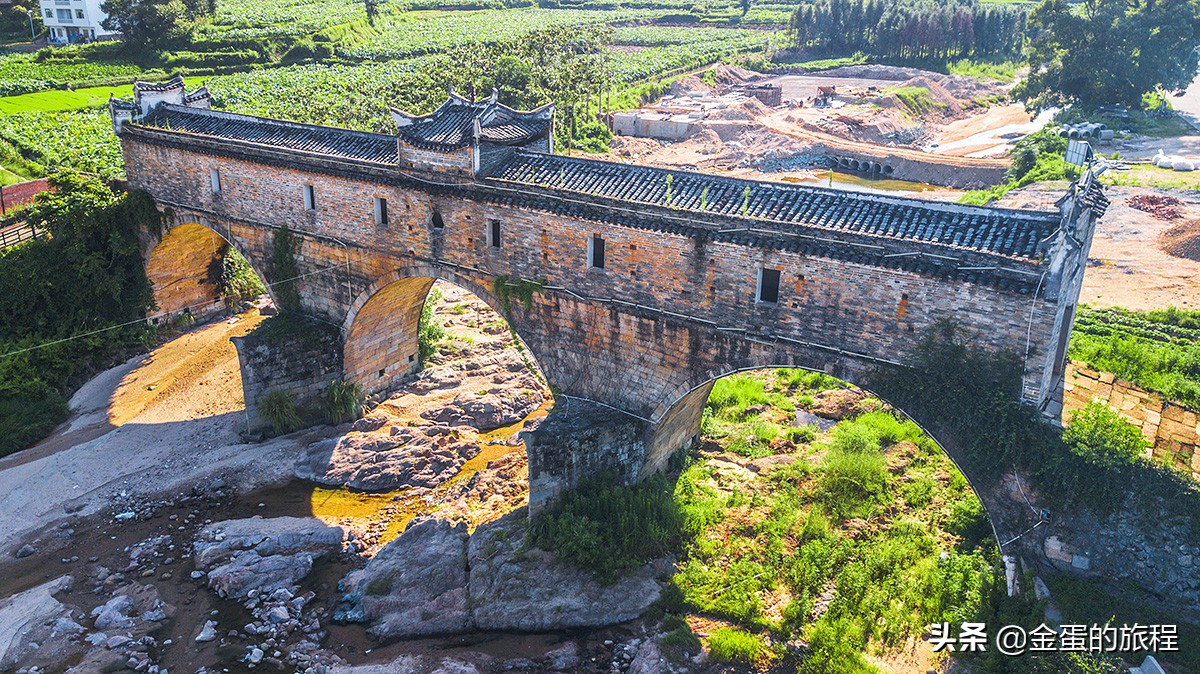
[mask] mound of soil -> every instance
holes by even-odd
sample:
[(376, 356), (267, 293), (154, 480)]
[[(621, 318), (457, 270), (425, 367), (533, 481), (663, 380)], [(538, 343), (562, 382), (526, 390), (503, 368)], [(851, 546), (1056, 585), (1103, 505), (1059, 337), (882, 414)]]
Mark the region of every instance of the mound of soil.
[(1178, 257), (1195, 261), (1200, 261), (1200, 221), (1194, 221), (1174, 226), (1161, 234), (1158, 243), (1161, 250), (1171, 255)]
[(956, 117), (961, 115), (962, 111), (958, 98), (935, 78), (925, 75), (921, 75), (905, 81), (899, 86), (923, 88), (928, 90), (931, 98), (935, 105), (944, 106), (944, 116)]
[(676, 96), (688, 96), (693, 93), (710, 94), (714, 94), (714, 89), (698, 77), (692, 76), (688, 76), (675, 81), (670, 85), (669, 94)]
[(749, 98), (739, 105), (711, 112), (706, 115), (706, 119), (713, 120), (736, 121), (751, 121), (772, 111), (756, 98)]
[(634, 158), (649, 154), (658, 150), (662, 147), (662, 143), (654, 139), (629, 136), (621, 136), (617, 135), (610, 142), (610, 151), (617, 156)]
[(722, 64), (715, 67), (716, 77), (716, 82), (723, 87), (735, 86), (758, 80), (761, 76), (757, 73), (737, 66), (732, 65)]

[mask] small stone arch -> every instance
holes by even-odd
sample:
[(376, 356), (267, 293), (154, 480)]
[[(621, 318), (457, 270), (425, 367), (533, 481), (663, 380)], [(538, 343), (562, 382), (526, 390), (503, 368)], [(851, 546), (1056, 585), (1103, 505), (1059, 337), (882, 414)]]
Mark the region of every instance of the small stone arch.
[(265, 279), (254, 258), (232, 237), (222, 233), (220, 228), (196, 218), (180, 217), (171, 226), (164, 228), (158, 240), (149, 240), (143, 245), (146, 274), (151, 285), (160, 320), (169, 319), (182, 313), (189, 313), (199, 321), (222, 312), (225, 308), (217, 286), (211, 278), (210, 265), (219, 258), (222, 251), (231, 248), (244, 256), (260, 279)]
[[(353, 300), (341, 326), (344, 379), (358, 384), (368, 395), (387, 391), (418, 370), (418, 333), (421, 310), (427, 296), (435, 281), (440, 280), (451, 283), (472, 293), (506, 320), (503, 304), (491, 289), (487, 279), (481, 279), (453, 267), (426, 263), (415, 263), (398, 267), (375, 280)], [(530, 352), (514, 326), (509, 323), (517, 340)]]

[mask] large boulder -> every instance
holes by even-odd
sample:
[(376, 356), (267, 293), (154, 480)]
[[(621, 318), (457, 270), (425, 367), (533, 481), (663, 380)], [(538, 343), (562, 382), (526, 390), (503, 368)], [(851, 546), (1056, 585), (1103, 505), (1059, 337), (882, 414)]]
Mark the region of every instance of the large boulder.
[(661, 587), (651, 566), (647, 565), (609, 585), (603, 585), (596, 581), (591, 573), (557, 561), (551, 553), (537, 549), (523, 550), (526, 522), (524, 511), (517, 511), (509, 516), (480, 526), (471, 537), (468, 552), (468, 563), (471, 571), (469, 588), (475, 626), (481, 630), (540, 632), (582, 627), (596, 627), (625, 622), (639, 616), (660, 597)]
[(387, 491), (408, 487), (435, 487), (457, 474), (464, 463), (480, 452), (474, 428), (440, 425), (424, 426), (390, 426), (371, 432), (352, 432), (346, 435), (314, 443), (297, 463), (295, 474), (299, 478), (331, 486), (344, 486), (363, 491)]
[(78, 635), (83, 629), (70, 618), (71, 610), (53, 596), (70, 589), (71, 576), (64, 576), (2, 600), (0, 604), (0, 671), (7, 671), (18, 666), (35, 664), (48, 669), (55, 669), (66, 660), (87, 649), (79, 645)]
[(471, 630), (468, 596), (467, 548), (468, 534), (465, 524), (454, 525), (444, 520), (430, 519), (411, 524), (401, 536), (380, 550), (365, 568), (349, 574), (342, 585), (351, 601), (356, 601), (364, 620), (370, 624), (369, 632), (376, 637), (391, 638), (460, 633)]
[(271, 592), (283, 588), (292, 588), (311, 571), (313, 561), (325, 555), (341, 551), (347, 533), (340, 527), (329, 527), (316, 518), (283, 517), (277, 518), (252, 518), (219, 522), (208, 525), (200, 531), (194, 544), (194, 560), (198, 570), (207, 571), (209, 586), (221, 596), (243, 599), (252, 591)]

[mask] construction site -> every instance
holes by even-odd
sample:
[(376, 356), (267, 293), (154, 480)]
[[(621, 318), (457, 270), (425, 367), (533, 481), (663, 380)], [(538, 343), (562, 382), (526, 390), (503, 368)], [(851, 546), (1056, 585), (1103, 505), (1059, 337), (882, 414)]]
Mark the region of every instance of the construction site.
[(1044, 126), (1052, 114), (1033, 117), (1019, 104), (1007, 103), (1007, 85), (993, 81), (892, 66), (845, 66), (815, 75), (789, 74), (769, 77), (731, 66), (718, 66), (711, 76), (681, 78), (664, 97), (635, 110), (611, 114), (607, 120), (614, 135), (613, 152), (620, 157), (663, 166), (691, 167), (753, 178), (813, 184), (835, 182), (852, 188), (931, 193), (941, 188), (974, 189), (1001, 182), (1009, 163), (1005, 156), (1016, 140)]

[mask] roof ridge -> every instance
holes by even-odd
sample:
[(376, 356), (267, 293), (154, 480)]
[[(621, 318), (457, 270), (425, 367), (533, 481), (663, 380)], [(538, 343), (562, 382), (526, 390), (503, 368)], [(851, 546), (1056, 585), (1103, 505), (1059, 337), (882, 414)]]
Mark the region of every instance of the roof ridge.
[(298, 122), (242, 113), (236, 113), (223, 110), (207, 108), (196, 108), (164, 102), (158, 105), (143, 121), (150, 119), (161, 110), (178, 111), (199, 116), (207, 116), (225, 119), (249, 121), (259, 123), (272, 124), (285, 127), (334, 132), (350, 135), (380, 139), (394, 140), (394, 135), (350, 129), (342, 127), (329, 126)]
[(1051, 211), (1036, 211), (953, 203), (923, 198), (842, 190), (814, 185), (803, 185), (725, 176), (685, 169), (668, 169), (642, 164), (631, 164), (518, 149), (509, 163), (517, 156), (533, 156), (549, 158), (555, 161), (578, 163), (590, 166), (610, 166), (676, 175), (688, 175), (710, 180), (749, 187), (759, 185), (772, 189), (780, 189), (798, 192), (830, 195), (843, 200), (848, 197), (853, 200), (882, 202), (897, 206), (906, 206), (953, 213), (991, 214), (1002, 213), (1026, 219), (1037, 220), (1050, 216), (1059, 217), (1058, 213)]

